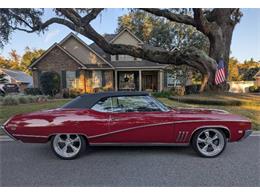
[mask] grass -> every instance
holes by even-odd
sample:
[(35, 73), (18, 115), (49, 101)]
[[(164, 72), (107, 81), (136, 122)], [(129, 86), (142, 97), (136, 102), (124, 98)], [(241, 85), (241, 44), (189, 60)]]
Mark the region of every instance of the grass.
[(4, 123), (8, 118), (14, 115), (26, 113), (42, 110), (47, 109), (57, 108), (61, 106), (69, 101), (68, 99), (61, 99), (57, 100), (52, 100), (48, 102), (38, 103), (24, 104), (16, 105), (0, 106), (0, 124)]
[(224, 92), (220, 93), (216, 92), (217, 93), (211, 93), (195, 94), (183, 96), (173, 96), (169, 98), (172, 99), (172, 100), (185, 103), (192, 104), (214, 105), (231, 106), (260, 106), (260, 96), (249, 94), (237, 94)]

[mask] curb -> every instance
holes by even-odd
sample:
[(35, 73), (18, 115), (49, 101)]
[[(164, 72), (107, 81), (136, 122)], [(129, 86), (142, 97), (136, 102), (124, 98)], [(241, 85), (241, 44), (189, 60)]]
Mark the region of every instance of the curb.
[(4, 135), (1, 135), (0, 137), (0, 141), (15, 141), (13, 139), (8, 136)]

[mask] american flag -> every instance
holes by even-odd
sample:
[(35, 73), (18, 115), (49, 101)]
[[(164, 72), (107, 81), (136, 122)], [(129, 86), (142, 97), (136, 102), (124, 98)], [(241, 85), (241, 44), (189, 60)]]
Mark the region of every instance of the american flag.
[(223, 59), (221, 59), (217, 65), (217, 69), (215, 75), (215, 84), (217, 85), (225, 81), (226, 78), (225, 73), (225, 64)]

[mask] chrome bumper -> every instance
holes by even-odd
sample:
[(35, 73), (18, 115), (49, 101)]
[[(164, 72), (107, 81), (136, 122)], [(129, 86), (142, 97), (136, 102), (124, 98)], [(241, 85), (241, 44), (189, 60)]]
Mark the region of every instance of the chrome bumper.
[(5, 133), (6, 134), (12, 139), (16, 141), (17, 139), (7, 132), (4, 126), (3, 125), (0, 127)]
[(242, 138), (240, 139), (242, 140), (246, 139), (248, 137), (252, 134), (253, 130), (246, 130)]

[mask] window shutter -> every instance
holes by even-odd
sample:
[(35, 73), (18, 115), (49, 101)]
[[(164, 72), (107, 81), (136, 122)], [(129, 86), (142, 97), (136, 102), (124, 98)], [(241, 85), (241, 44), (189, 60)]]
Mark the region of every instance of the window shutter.
[(62, 87), (63, 89), (66, 88), (66, 71), (62, 70), (61, 74), (62, 72)]
[(80, 70), (76, 70), (76, 79), (79, 79), (80, 75)]
[(102, 76), (101, 81), (102, 79), (102, 87), (105, 87), (106, 84), (105, 71), (101, 71)]
[(38, 86), (36, 87), (41, 88), (40, 78), (41, 74), (41, 70), (37, 69), (37, 73), (38, 79), (37, 77), (38, 82)]

